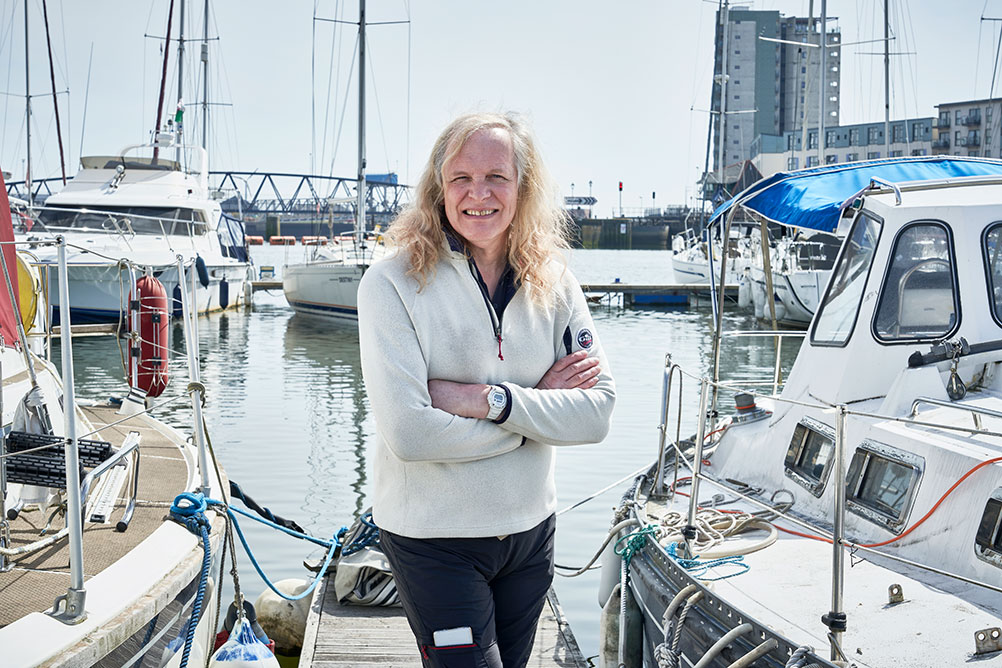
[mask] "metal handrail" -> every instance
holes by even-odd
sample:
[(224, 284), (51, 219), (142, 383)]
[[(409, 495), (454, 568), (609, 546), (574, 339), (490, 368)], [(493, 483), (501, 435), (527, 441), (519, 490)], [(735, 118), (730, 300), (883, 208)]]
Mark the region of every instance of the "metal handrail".
[(964, 405), (959, 405), (955, 403), (924, 397), (919, 397), (913, 401), (910, 413), (911, 418), (918, 416), (918, 406), (921, 404), (927, 404), (967, 411), (972, 414), (973, 421), (976, 429), (981, 430), (982, 426), (980, 418), (980, 414), (990, 417), (1002, 418), (1002, 412), (992, 410), (976, 406)]
[[(119, 450), (88, 473), (80, 483), (81, 520), (83, 521), (86, 499), (94, 482), (110, 469), (123, 461), (125, 457), (134, 452), (138, 453), (141, 437), (139, 432), (131, 431), (124, 440)], [(127, 525), (133, 514), (136, 502), (138, 482), (138, 457), (134, 466), (133, 488), (122, 521)]]

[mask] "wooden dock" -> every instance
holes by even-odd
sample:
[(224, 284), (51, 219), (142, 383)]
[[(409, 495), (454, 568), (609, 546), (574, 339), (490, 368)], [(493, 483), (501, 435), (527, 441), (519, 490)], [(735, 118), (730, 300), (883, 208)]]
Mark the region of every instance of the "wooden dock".
[[(685, 306), (694, 303), (698, 304), (701, 299), (709, 303), (710, 298), (710, 284), (644, 284), (610, 283), (608, 284), (582, 284), (581, 288), (587, 294), (600, 297), (622, 294), (623, 306), (642, 305), (668, 305)], [(282, 281), (270, 280), (272, 281), (252, 281), (253, 292), (264, 290), (282, 290)], [(738, 289), (737, 285), (728, 285), (725, 290), (725, 296), (730, 299), (737, 299)]]
[[(336, 601), (332, 577), (326, 577), (314, 597), (304, 639), (304, 645), (299, 663), (300, 668), (366, 668), (378, 666), (382, 668), (418, 668), (422, 665), (419, 651), (401, 607), (386, 608), (342, 605)], [(528, 666), (532, 668), (586, 668), (589, 664), (583, 657), (554, 592), (551, 587), (537, 627), (535, 642)]]
[[(710, 304), (710, 285), (698, 283), (680, 284), (632, 284), (619, 282), (607, 284), (582, 284), (581, 289), (587, 294), (601, 298), (614, 295), (622, 295), (623, 306), (648, 305), (687, 306), (694, 303), (698, 305), (701, 300)], [(725, 289), (725, 299), (736, 299), (738, 294), (738, 285), (728, 285)]]

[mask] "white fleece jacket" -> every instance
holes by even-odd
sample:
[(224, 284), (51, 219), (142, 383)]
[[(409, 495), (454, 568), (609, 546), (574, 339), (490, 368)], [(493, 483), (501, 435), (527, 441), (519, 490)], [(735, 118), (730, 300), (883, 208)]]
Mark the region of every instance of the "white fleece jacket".
[[(406, 275), (409, 264), (406, 252), (397, 252), (369, 267), (359, 286), (358, 307), (362, 371), (376, 423), (375, 446), (370, 450), (374, 473), (373, 519), (382, 528), (411, 538), (483, 537), (506, 535), (530, 529), (555, 512), (554, 446), (600, 442), (608, 432), (615, 398), (614, 383), (580, 287), (571, 272), (555, 262), (553, 270), (562, 274), (554, 287), (552, 305), (544, 309), (529, 301), (527, 291), (520, 287), (502, 316), (502, 361), (493, 328), (492, 313), (464, 254), (449, 250), (430, 282), (419, 293), (417, 280)], [(505, 423), (459, 417), (432, 407), (427, 385), (429, 379), (506, 385), (513, 403)], [(541, 390), (533, 388), (556, 360), (567, 354), (565, 331), (569, 329), (572, 351), (584, 349), (600, 359), (601, 372), (597, 386), (587, 390)]]

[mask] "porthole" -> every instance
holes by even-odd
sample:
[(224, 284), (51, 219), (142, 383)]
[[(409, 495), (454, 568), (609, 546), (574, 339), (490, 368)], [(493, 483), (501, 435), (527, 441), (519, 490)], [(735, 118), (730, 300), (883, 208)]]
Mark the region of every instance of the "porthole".
[(1002, 568), (1002, 488), (997, 488), (988, 500), (983, 511), (976, 536), (975, 545), (975, 551), (979, 558), (996, 566)]
[(902, 531), (916, 493), (924, 466), (924, 459), (917, 455), (875, 441), (865, 440), (857, 448), (850, 463), (846, 483), (846, 502), (850, 511), (895, 533)]
[(805, 417), (796, 425), (785, 459), (785, 471), (787, 476), (817, 497), (821, 496), (829, 476), (833, 460), (835, 433), (833, 428), (809, 417)]

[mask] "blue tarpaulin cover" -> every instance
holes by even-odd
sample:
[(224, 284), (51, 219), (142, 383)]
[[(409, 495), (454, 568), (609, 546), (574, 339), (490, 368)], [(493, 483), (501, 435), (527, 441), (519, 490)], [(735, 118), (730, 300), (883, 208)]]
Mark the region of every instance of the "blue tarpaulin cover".
[(842, 204), (869, 184), (873, 177), (893, 183), (938, 180), (957, 177), (1002, 175), (1002, 161), (972, 157), (952, 156), (924, 156), (920, 157), (895, 158), (829, 165), (792, 172), (782, 172), (757, 182), (718, 207), (713, 213), (710, 225), (716, 223), (736, 204), (769, 220), (785, 225), (832, 232), (836, 229)]

